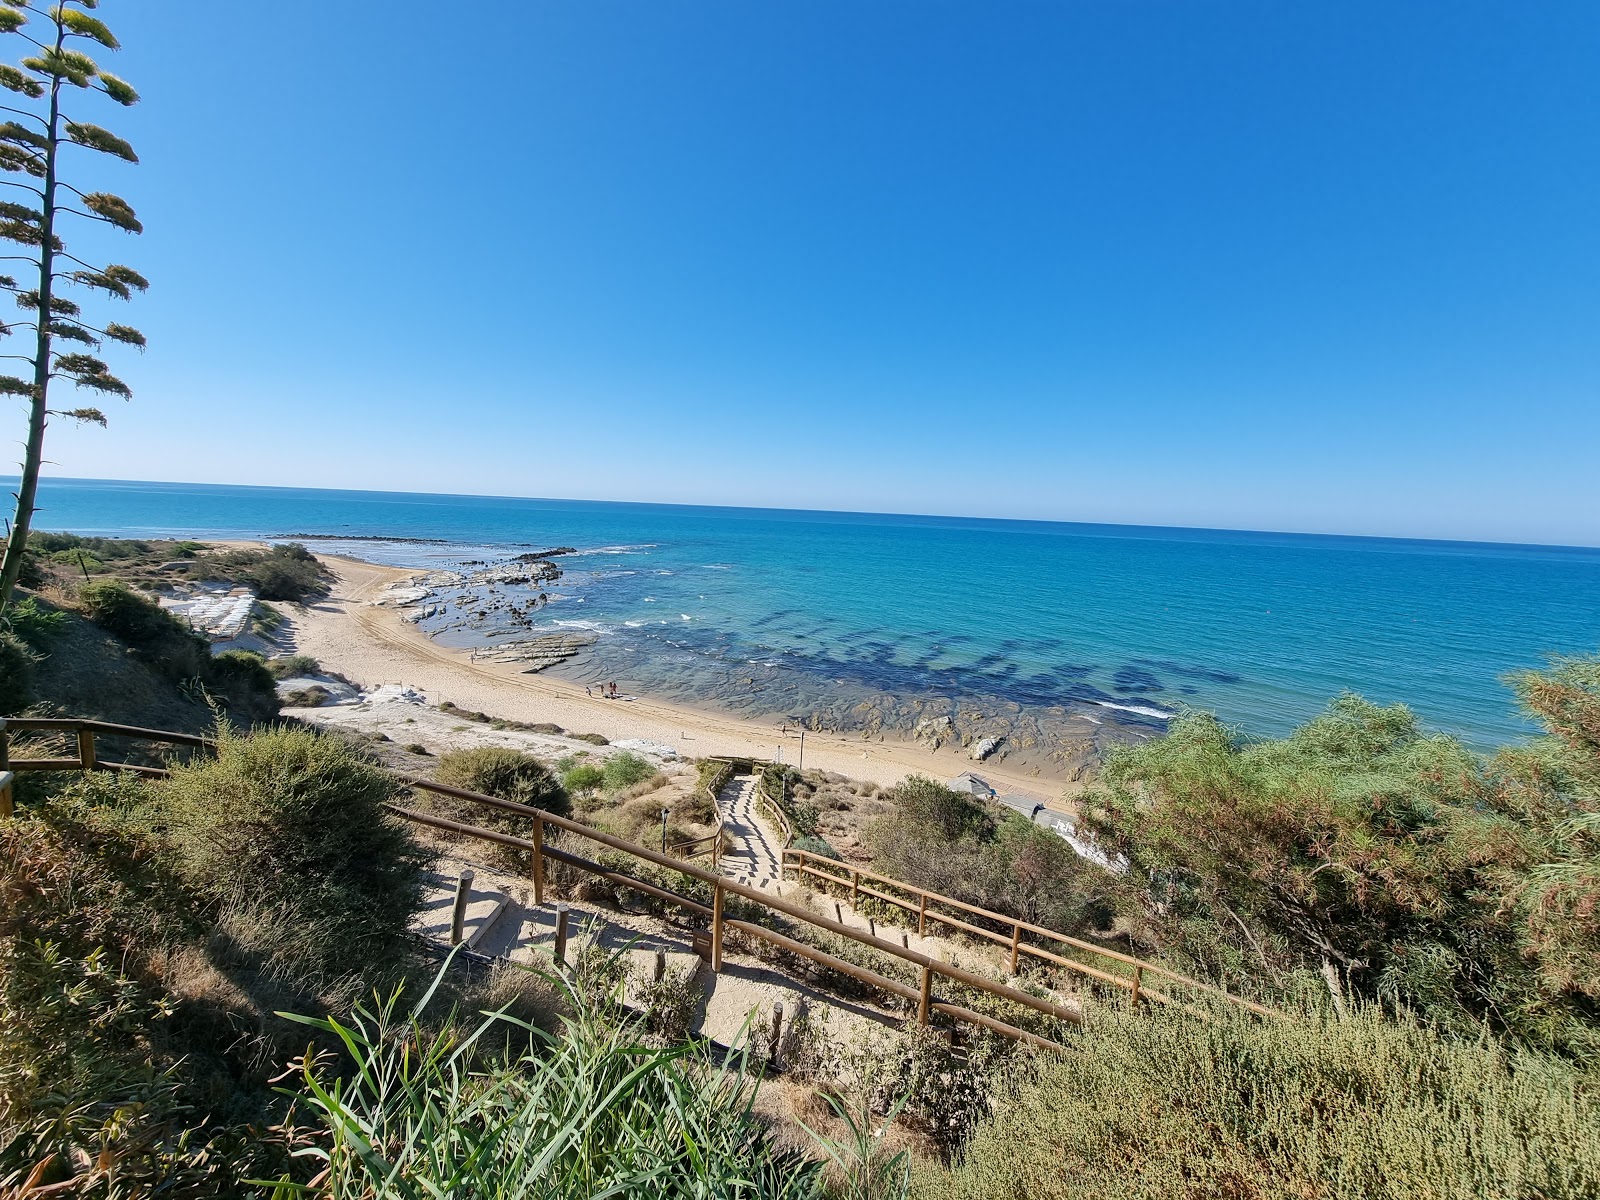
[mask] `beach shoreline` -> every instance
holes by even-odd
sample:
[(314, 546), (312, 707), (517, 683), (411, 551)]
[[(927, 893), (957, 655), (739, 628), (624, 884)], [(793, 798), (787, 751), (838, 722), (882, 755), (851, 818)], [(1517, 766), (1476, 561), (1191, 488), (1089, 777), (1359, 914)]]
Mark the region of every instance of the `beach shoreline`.
[[(514, 664), (474, 659), (471, 651), (442, 646), (404, 618), (397, 608), (380, 604), (386, 589), (417, 576), (417, 569), (385, 566), (326, 553), (319, 555), (336, 577), (328, 597), (302, 605), (281, 603), (295, 651), (315, 657), (324, 667), (368, 688), (387, 683), (408, 685), (426, 694), (431, 704), (452, 703), (463, 709), (530, 723), (548, 722), (573, 732), (595, 732), (612, 740), (641, 739), (669, 746), (685, 756), (734, 755), (799, 762), (802, 741), (797, 727), (699, 709), (642, 695), (612, 701), (585, 694), (585, 686), (554, 676), (525, 673)], [(1015, 792), (1070, 814), (1071, 798), (1084, 786), (1036, 765), (1030, 772), (972, 761), (961, 746), (936, 749), (888, 733), (860, 734), (805, 731), (804, 766), (890, 787), (911, 773), (943, 780), (971, 770), (1001, 793)]]

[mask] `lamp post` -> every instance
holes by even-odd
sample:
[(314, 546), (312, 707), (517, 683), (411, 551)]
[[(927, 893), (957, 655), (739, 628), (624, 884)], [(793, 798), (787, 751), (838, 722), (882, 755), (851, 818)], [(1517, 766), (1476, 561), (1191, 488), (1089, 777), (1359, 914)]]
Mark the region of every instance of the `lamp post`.
[(662, 854), (667, 853), (667, 824), (670, 811), (667, 807), (663, 807), (660, 812), (662, 826), (661, 839)]
[(797, 770), (803, 773), (803, 765), (805, 734), (803, 727), (800, 732), (800, 741), (798, 757)]

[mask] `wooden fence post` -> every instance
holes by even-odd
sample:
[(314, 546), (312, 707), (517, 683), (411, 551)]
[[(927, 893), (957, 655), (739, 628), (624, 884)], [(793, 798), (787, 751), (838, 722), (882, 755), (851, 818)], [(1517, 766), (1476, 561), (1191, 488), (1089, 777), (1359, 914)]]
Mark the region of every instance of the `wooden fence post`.
[(9, 753), (9, 745), (7, 727), (7, 723), (4, 718), (0, 718), (0, 771), (8, 771), (10, 766)]
[(465, 913), (470, 898), (471, 886), (474, 879), (474, 872), (470, 869), (464, 869), (458, 876), (452, 912), (450, 943), (453, 947), (463, 942)]
[(859, 894), (860, 874), (859, 870), (852, 870), (852, 883), (851, 904), (853, 912), (856, 908), (858, 903)]
[(918, 927), (917, 931), (920, 938), (925, 935), (925, 926), (927, 903), (927, 895), (924, 891), (920, 896), (918, 916)]
[(723, 942), (724, 890), (719, 882), (714, 887), (711, 941), (711, 965), (713, 972), (720, 972), (722, 965)]
[(932, 975), (931, 968), (925, 965), (921, 969), (919, 1012), (918, 1019), (920, 1025), (925, 1026), (929, 1024), (931, 1005), (931, 987)]
[(1136, 1010), (1139, 1006), (1143, 966), (1135, 965), (1132, 986), (1130, 992), (1130, 1007)]
[(534, 844), (532, 866), (535, 905), (542, 904), (544, 900), (545, 880), (543, 838), (543, 816), (534, 816), (532, 840)]
[(1022, 930), (1020, 923), (1016, 923), (1014, 927), (1014, 931), (1010, 949), (1010, 974), (1016, 975), (1018, 967), (1019, 946)]
[(568, 938), (569, 911), (565, 902), (557, 904), (554, 956), (555, 963), (559, 965), (565, 965), (566, 950)]
[(769, 1063), (776, 1066), (779, 1060), (779, 1050), (784, 1012), (784, 1005), (780, 1002), (774, 1004), (769, 1050)]
[(10, 819), (14, 814), (14, 803), (13, 790), (15, 775), (7, 770), (0, 770), (0, 819)]
[(92, 731), (80, 728), (76, 732), (81, 770), (92, 771), (96, 769), (97, 759), (95, 740), (95, 735)]

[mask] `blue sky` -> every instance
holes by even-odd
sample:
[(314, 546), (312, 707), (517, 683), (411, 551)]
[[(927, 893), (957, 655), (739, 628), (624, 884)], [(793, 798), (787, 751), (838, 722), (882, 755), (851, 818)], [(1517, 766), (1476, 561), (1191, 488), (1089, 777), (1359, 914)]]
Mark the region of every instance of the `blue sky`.
[(128, 196), (149, 233), (110, 244), (153, 282), (125, 318), (146, 329), (151, 350), (115, 363), (138, 393), (105, 430), (53, 427), (55, 475), (835, 508), (1600, 544), (1600, 91), (1595, 87), (1600, 5), (1587, 3), (951, 3), (546, 2), (475, 6), (345, 0), (327, 9), (105, 1), (99, 10), (126, 44), (114, 65), (144, 92), (143, 105), (96, 116), (135, 141), (144, 165), (86, 163), (75, 178)]

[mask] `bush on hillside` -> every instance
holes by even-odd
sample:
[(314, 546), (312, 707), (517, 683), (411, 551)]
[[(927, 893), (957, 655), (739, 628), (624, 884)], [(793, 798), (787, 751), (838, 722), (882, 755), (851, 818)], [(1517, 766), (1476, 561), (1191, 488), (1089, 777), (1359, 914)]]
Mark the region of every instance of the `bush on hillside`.
[(919, 1169), (912, 1194), (922, 1200), (1095, 1200), (1184, 1197), (1199, 1200), (1275, 1200), (1287, 1196), (1315, 1196), (1333, 1200), (1412, 1200), (1416, 1197), (1571, 1198), (1600, 1194), (1600, 1104), (1571, 1068), (1553, 1060), (1510, 1054), (1490, 1041), (1451, 1042), (1409, 1019), (1391, 1020), (1365, 1007), (1346, 1020), (1261, 1021), (1219, 1014), (1208, 1022), (1169, 1012), (1137, 1015), (1107, 1011), (1094, 1020), (1073, 1052), (1038, 1060), (996, 1098), (994, 1116), (978, 1127), (957, 1167)]
[(312, 676), (318, 674), (320, 667), (318, 660), (308, 655), (296, 654), (268, 659), (265, 664), (267, 669), (275, 680)]
[(603, 769), (596, 765), (587, 763), (573, 766), (562, 775), (562, 785), (569, 794), (595, 791), (604, 784), (605, 778)]
[(207, 578), (253, 586), (262, 600), (299, 601), (326, 594), (331, 580), (330, 572), (304, 547), (293, 542), (262, 549), (236, 549), (210, 554), (198, 560), (189, 572), (190, 578)]
[(64, 630), (68, 621), (67, 614), (35, 597), (28, 596), (14, 601), (0, 616), (0, 628), (7, 628), (35, 651), (43, 652)]
[(866, 826), (862, 836), (874, 854), (874, 868), (897, 879), (1003, 914), (1080, 936), (1105, 929), (1111, 919), (1109, 876), (1079, 858), (1067, 843), (1051, 832), (1016, 818), (996, 820), (980, 802), (923, 777), (911, 776), (888, 793), (896, 808)]
[(609, 793), (615, 793), (648, 780), (657, 774), (657, 768), (640, 756), (631, 752), (625, 751), (607, 758), (603, 766), (604, 788)]
[(0, 629), (0, 716), (19, 714), (30, 702), (36, 655), (26, 642), (10, 630)]
[(78, 598), (92, 621), (136, 650), (146, 662), (171, 678), (180, 679), (200, 678), (205, 675), (210, 658), (208, 642), (180, 620), (118, 579), (102, 579), (85, 583), (79, 590)]
[[(561, 817), (571, 814), (571, 800), (564, 785), (544, 763), (532, 756), (507, 747), (478, 747), (446, 752), (440, 756), (435, 777), (441, 783), (550, 812)], [(517, 814), (446, 796), (426, 792), (431, 808), (454, 820), (523, 838), (532, 837), (532, 820)], [(528, 852), (495, 844), (491, 857), (497, 862), (520, 873), (531, 869)]]
[(1484, 763), (1456, 739), (1423, 733), (1411, 711), (1346, 696), (1287, 738), (1245, 744), (1209, 715), (1188, 715), (1175, 721), (1168, 736), (1113, 755), (1098, 793), (1085, 798), (1086, 813), (1102, 842), (1128, 857), (1133, 867), (1123, 879), (1126, 910), (1158, 941), (1208, 974), (1255, 985), (1305, 970), (1318, 971), (1335, 1005), (1351, 995), (1414, 1007), (1431, 1021), (1474, 1037), (1482, 1020), (1517, 1039), (1581, 1057), (1600, 1058), (1600, 740), (1600, 660), (1582, 660), (1519, 679), (1518, 692), (1549, 736)]
[(75, 1180), (81, 1190), (97, 1182), (93, 1165), (107, 1155), (115, 1161), (118, 1192), (75, 1190), (62, 1194), (138, 1194), (233, 1195), (236, 1180), (283, 1169), (284, 1159), (243, 1130), (227, 1129), (218, 1096), (234, 1101), (239, 1096), (242, 1028), (215, 1014), (216, 1005), (189, 1006), (164, 988), (159, 974), (176, 946), (203, 940), (206, 928), (193, 899), (166, 869), (159, 838), (141, 816), (147, 788), (136, 776), (88, 775), (0, 827), (0, 969), (0, 1195), (22, 1194), (21, 1182), (48, 1160), (39, 1185)]
[[(372, 1011), (359, 1010), (338, 1029), (356, 1061), (308, 1064), (300, 1082), (302, 1110), (320, 1125), (318, 1143), (329, 1153), (318, 1194), (337, 1200), (393, 1195), (396, 1177), (415, 1195), (580, 1197), (613, 1196), (622, 1200), (676, 1200), (691, 1197), (749, 1197), (753, 1200), (819, 1200), (821, 1164), (799, 1148), (785, 1147), (770, 1125), (752, 1111), (760, 1076), (737, 1054), (725, 1065), (701, 1061), (684, 1046), (647, 1050), (644, 1020), (617, 1021), (613, 1007), (574, 970), (561, 981), (569, 1016), (549, 1044), (532, 1044), (526, 1027), (496, 1013), (472, 1030), (452, 1023), (439, 1033), (389, 1000)], [(502, 1061), (474, 1063), (462, 1055), (462, 1045), (517, 1047)], [(352, 1130), (380, 1131), (385, 1153), (371, 1154)]]
[(326, 980), (361, 971), (370, 982), (403, 958), (407, 926), (420, 905), (424, 857), (407, 832), (382, 806), (397, 797), (400, 784), (345, 743), (303, 728), (273, 728), (240, 735), (220, 729), (216, 757), (176, 767), (169, 778), (152, 785), (177, 871), (189, 886), (227, 913), (242, 942), (284, 970)]
[(211, 658), (206, 678), (208, 684), (232, 716), (243, 723), (250, 724), (267, 720), (277, 715), (279, 707), (275, 680), (260, 654), (242, 650), (228, 650)]

